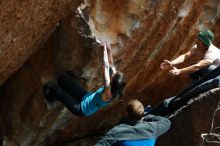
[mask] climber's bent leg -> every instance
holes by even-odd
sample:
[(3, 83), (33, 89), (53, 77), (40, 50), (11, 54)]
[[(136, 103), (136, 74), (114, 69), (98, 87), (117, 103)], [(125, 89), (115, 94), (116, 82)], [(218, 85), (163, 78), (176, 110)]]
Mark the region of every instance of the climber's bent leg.
[(80, 85), (75, 82), (70, 76), (66, 75), (60, 75), (59, 77), (58, 75), (57, 81), (58, 85), (62, 88), (72, 96), (78, 99), (79, 100), (81, 100), (83, 96), (87, 94), (88, 92), (81, 87), (80, 86)]
[(63, 104), (69, 111), (75, 115), (80, 116), (84, 116), (84, 115), (81, 108), (81, 101), (78, 100), (70, 95), (65, 91), (61, 88), (55, 84), (48, 86), (47, 87), (47, 83), (44, 87), (45, 89), (45, 87), (50, 90), (50, 96), (54, 97), (58, 100), (63, 103)]

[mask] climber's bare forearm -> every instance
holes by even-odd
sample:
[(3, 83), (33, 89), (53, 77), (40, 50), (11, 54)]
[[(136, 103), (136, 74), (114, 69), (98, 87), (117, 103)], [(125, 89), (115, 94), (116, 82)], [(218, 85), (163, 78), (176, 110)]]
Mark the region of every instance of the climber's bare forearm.
[(206, 67), (211, 64), (210, 62), (205, 60), (202, 60), (200, 61), (196, 64), (189, 66), (188, 67), (179, 69), (182, 75), (183, 74), (188, 74), (193, 73), (202, 69)]
[(109, 64), (107, 52), (106, 43), (103, 47), (103, 64), (102, 62), (103, 68), (103, 82), (104, 86), (109, 86), (110, 84), (109, 68)]
[(186, 53), (181, 55), (175, 59), (171, 61), (172, 65), (176, 65), (180, 64), (184, 62), (193, 56), (193, 55), (191, 51), (190, 51), (186, 52)]

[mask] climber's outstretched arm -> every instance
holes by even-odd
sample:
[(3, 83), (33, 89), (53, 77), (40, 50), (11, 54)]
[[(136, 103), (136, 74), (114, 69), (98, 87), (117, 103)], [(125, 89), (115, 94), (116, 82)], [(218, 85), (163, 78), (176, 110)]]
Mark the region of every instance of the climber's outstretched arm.
[(116, 73), (116, 69), (115, 69), (113, 60), (112, 49), (110, 45), (111, 44), (107, 44), (107, 49), (109, 62), (110, 70), (110, 78)]
[(107, 48), (106, 43), (104, 43), (103, 50), (103, 64), (102, 62), (103, 70), (103, 79), (104, 91), (102, 97), (103, 101), (108, 101), (110, 100), (112, 95), (111, 94), (110, 82), (109, 67), (110, 69), (109, 62), (107, 52)]
[(105, 87), (110, 86), (110, 82), (109, 69), (110, 65), (109, 67), (109, 62), (107, 52), (107, 48), (106, 43), (104, 43), (103, 50), (103, 58), (102, 62), (103, 70), (103, 79), (104, 85)]

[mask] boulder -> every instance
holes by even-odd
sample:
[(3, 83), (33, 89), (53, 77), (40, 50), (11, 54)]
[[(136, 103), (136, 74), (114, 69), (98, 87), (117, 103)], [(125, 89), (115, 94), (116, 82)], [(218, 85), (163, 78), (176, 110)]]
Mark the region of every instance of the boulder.
[[(24, 146), (35, 145), (53, 145), (57, 144), (66, 145), (69, 141), (74, 145), (89, 145), (96, 142), (99, 136), (115, 125), (123, 115), (128, 100), (136, 98), (139, 99), (145, 104), (156, 104), (165, 98), (176, 94), (190, 83), (188, 76), (171, 77), (167, 72), (160, 70), (159, 66), (163, 59), (172, 59), (191, 48), (195, 40), (199, 29), (205, 27), (213, 30), (216, 36), (215, 44), (220, 47), (219, 39), (220, 35), (219, 3), (218, 0), (175, 0), (171, 1), (147, 0), (133, 0), (129, 1), (123, 0), (110, 0), (106, 1), (102, 0), (89, 0), (77, 7), (81, 1), (54, 1), (50, 0), (42, 1), (21, 1), (9, 0), (0, 3), (0, 8), (5, 11), (0, 12), (1, 29), (0, 62), (0, 95), (1, 99), (0, 106), (0, 139), (6, 146), (13, 145), (20, 145)], [(124, 97), (122, 101), (116, 101), (109, 106), (99, 111), (94, 115), (90, 117), (78, 117), (74, 116), (58, 102), (47, 102), (44, 98), (42, 91), (42, 86), (49, 80), (54, 80), (59, 73), (64, 72), (68, 72), (76, 77), (78, 82), (86, 89), (90, 91), (98, 89), (102, 84), (101, 59), (101, 50), (94, 37), (109, 41), (113, 49), (114, 62), (117, 69), (123, 71), (127, 80), (127, 84)], [(200, 139), (192, 134), (190, 139)], [(197, 125), (196, 118), (191, 125)], [(190, 119), (195, 118), (189, 114)], [(206, 115), (207, 119), (211, 115)], [(195, 141), (191, 141), (192, 146)], [(202, 104), (206, 104), (205, 100)]]

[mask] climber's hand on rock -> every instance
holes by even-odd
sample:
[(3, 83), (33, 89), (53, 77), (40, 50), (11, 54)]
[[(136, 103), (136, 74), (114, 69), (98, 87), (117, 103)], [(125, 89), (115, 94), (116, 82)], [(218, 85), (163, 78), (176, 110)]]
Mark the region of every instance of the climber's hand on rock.
[(107, 46), (106, 41), (102, 41), (103, 46), (102, 47), (103, 51), (107, 51)]
[(110, 43), (106, 42), (107, 48), (107, 50), (112, 50), (111, 45), (110, 47)]
[(94, 37), (97, 43), (100, 47), (104, 46), (104, 44), (102, 40), (97, 38), (95, 35)]

